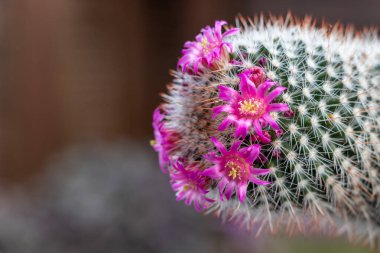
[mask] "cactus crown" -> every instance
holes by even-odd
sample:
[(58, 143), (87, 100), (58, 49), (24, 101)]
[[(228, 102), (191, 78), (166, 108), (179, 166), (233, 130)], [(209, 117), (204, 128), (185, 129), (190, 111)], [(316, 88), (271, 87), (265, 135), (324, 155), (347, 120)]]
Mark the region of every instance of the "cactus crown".
[[(186, 204), (194, 203), (196, 210), (215, 211), (224, 218), (232, 218), (250, 228), (256, 224), (258, 233), (265, 230), (275, 231), (282, 228), (290, 233), (299, 232), (322, 231), (333, 234), (347, 234), (350, 238), (378, 245), (379, 235), (380, 159), (380, 42), (376, 31), (369, 31), (358, 34), (351, 28), (343, 29), (340, 25), (317, 28), (310, 17), (300, 21), (289, 15), (285, 18), (271, 18), (237, 19), (237, 28), (229, 28), (224, 21), (217, 21), (214, 28), (205, 27), (193, 42), (187, 42), (176, 71), (172, 71), (174, 79), (168, 88), (168, 94), (163, 95), (165, 102), (155, 111), (154, 124), (156, 141), (154, 147), (159, 153), (161, 168), (169, 173), (178, 200), (185, 199)], [(226, 29), (222, 35), (222, 25)]]

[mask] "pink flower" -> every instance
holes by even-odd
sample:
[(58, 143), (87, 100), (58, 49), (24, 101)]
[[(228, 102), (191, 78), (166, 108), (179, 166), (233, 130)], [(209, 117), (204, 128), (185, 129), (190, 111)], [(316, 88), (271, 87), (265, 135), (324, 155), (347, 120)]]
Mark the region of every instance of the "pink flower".
[(247, 69), (240, 74), (241, 75), (245, 75), (254, 83), (256, 87), (258, 86), (265, 81), (266, 77), (266, 75), (263, 69), (259, 67), (255, 66), (254, 67)]
[(224, 37), (230, 36), (239, 32), (239, 29), (237, 28), (230, 29), (222, 34), (221, 32), (222, 26), (227, 23), (224, 21), (216, 21), (214, 29), (209, 26), (202, 29), (200, 34), (196, 35), (196, 41), (187, 41), (184, 45), (185, 49), (182, 50), (183, 56), (179, 59), (178, 63), (178, 67), (181, 66), (184, 73), (188, 69), (192, 69), (196, 75), (199, 69), (199, 64), (209, 67), (214, 63), (221, 59), (226, 53), (232, 52), (233, 48), (231, 44), (223, 41)]
[(209, 203), (215, 201), (205, 196), (208, 192), (207, 190), (208, 186), (207, 178), (201, 174), (202, 171), (194, 165), (185, 168), (181, 162), (177, 161), (178, 162), (171, 162), (172, 166), (174, 170), (170, 172), (172, 188), (176, 191), (177, 201), (185, 200), (185, 204), (188, 205), (194, 204), (194, 208), (199, 212), (203, 210), (208, 208)]
[(164, 125), (163, 118), (164, 120), (164, 115), (162, 115), (159, 108), (155, 108), (153, 116), (153, 124), (155, 140), (151, 140), (151, 144), (156, 152), (158, 152), (159, 156), (159, 162), (161, 170), (166, 174), (166, 170), (165, 168), (169, 161), (168, 153), (173, 150), (175, 146), (175, 142), (177, 138), (176, 134), (172, 132), (167, 130)]
[[(256, 87), (255, 85), (246, 74), (240, 74), (240, 93), (232, 88), (223, 85), (219, 85), (219, 98), (228, 103), (214, 108), (213, 109), (213, 119), (220, 113), (225, 111), (228, 115), (221, 123), (218, 128), (219, 131), (223, 131), (231, 125), (236, 126), (235, 137), (245, 137), (252, 126), (255, 132), (255, 133), (261, 137), (263, 141), (271, 141), (263, 132), (262, 127), (266, 127), (268, 125), (278, 132), (281, 130), (278, 124), (272, 117), (270, 113), (276, 111), (280, 111), (285, 112), (289, 110), (288, 104), (282, 103), (272, 103), (274, 99), (280, 95), (287, 88), (278, 85), (277, 83), (267, 80)], [(270, 92), (268, 92), (271, 87), (278, 86), (277, 87)]]
[(251, 165), (258, 157), (260, 153), (261, 147), (260, 145), (253, 145), (239, 149), (242, 141), (237, 141), (232, 144), (229, 151), (225, 147), (222, 143), (212, 136), (211, 140), (222, 155), (218, 157), (213, 151), (209, 153), (204, 157), (215, 165), (204, 170), (202, 174), (214, 179), (219, 180), (218, 187), (221, 199), (223, 200), (223, 194), (229, 201), (235, 189), (237, 197), (241, 203), (245, 200), (248, 184), (250, 182), (259, 185), (266, 185), (270, 183), (259, 179), (255, 176), (269, 174), (269, 169), (261, 169), (255, 168)]

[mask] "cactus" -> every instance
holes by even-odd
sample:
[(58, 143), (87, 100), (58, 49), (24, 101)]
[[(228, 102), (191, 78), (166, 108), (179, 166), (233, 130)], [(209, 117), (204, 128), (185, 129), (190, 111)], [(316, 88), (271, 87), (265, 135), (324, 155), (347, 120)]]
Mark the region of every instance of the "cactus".
[[(345, 235), (353, 241), (366, 243), (379, 248), (380, 228), (380, 112), (380, 42), (376, 31), (369, 30), (359, 33), (349, 27), (345, 28), (341, 25), (316, 27), (314, 20), (307, 17), (302, 20), (289, 16), (282, 18), (276, 17), (266, 18), (262, 16), (251, 19), (237, 18), (237, 28), (228, 27), (224, 21), (216, 21), (215, 26), (202, 29), (195, 41), (186, 42), (176, 70), (171, 72), (174, 78), (163, 98), (165, 102), (156, 109), (154, 123), (155, 135), (154, 148), (159, 152), (162, 170), (169, 173), (178, 200), (184, 199), (189, 206), (192, 202), (198, 211), (215, 212), (224, 219), (233, 220), (257, 233), (282, 231), (291, 234), (321, 233), (331, 235)], [(181, 168), (181, 181), (177, 182), (178, 167)]]

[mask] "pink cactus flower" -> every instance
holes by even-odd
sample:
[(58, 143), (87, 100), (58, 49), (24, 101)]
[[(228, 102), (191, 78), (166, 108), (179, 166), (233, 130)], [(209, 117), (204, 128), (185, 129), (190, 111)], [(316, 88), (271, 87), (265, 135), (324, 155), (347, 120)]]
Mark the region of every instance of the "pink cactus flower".
[(171, 178), (171, 184), (174, 191), (176, 191), (177, 201), (185, 200), (185, 205), (194, 205), (195, 210), (199, 212), (208, 208), (210, 204), (215, 201), (206, 197), (208, 185), (207, 178), (201, 174), (202, 171), (197, 168), (196, 165), (184, 167), (182, 163), (178, 161), (174, 162), (171, 162), (173, 169), (170, 174)]
[[(289, 110), (288, 104), (282, 103), (272, 103), (274, 99), (280, 95), (287, 88), (278, 85), (278, 83), (267, 80), (262, 83), (257, 87), (255, 85), (246, 74), (240, 74), (240, 93), (232, 88), (223, 85), (219, 85), (219, 98), (228, 103), (214, 108), (213, 109), (213, 118), (215, 118), (219, 113), (224, 112), (228, 114), (226, 118), (221, 123), (218, 128), (219, 131), (223, 131), (231, 125), (236, 126), (235, 137), (240, 137), (245, 138), (252, 126), (255, 132), (255, 133), (261, 137), (263, 141), (270, 141), (267, 135), (264, 134), (262, 127), (266, 127), (268, 125), (278, 132), (281, 130), (280, 127), (270, 114), (272, 112), (278, 111), (285, 112)], [(274, 89), (270, 92), (268, 92), (271, 87), (278, 86)]]
[(228, 30), (222, 34), (221, 31), (223, 25), (228, 24), (224, 21), (216, 21), (214, 28), (207, 26), (201, 30), (201, 33), (196, 36), (196, 41), (187, 41), (184, 45), (185, 49), (182, 50), (183, 56), (179, 60), (177, 66), (182, 68), (182, 73), (190, 69), (197, 75), (200, 65), (200, 64), (206, 67), (211, 67), (214, 63), (218, 61), (228, 53), (232, 52), (233, 48), (231, 44), (223, 41), (225, 37), (233, 35), (239, 32), (239, 28), (233, 28)]
[(242, 141), (235, 141), (231, 146), (229, 152), (220, 141), (213, 137), (211, 139), (221, 155), (217, 156), (215, 152), (210, 152), (204, 157), (215, 165), (204, 170), (202, 174), (218, 181), (218, 187), (221, 199), (223, 200), (223, 195), (229, 200), (235, 190), (237, 196), (240, 202), (244, 202), (249, 182), (259, 185), (267, 185), (269, 182), (261, 180), (256, 176), (269, 174), (269, 169), (261, 169), (255, 168), (251, 165), (259, 156), (261, 148), (258, 144), (239, 149)]
[(263, 69), (259, 67), (255, 66), (254, 67), (247, 69), (240, 74), (241, 75), (246, 75), (255, 85), (257, 87), (266, 80), (266, 75)]
[(161, 170), (166, 174), (166, 167), (169, 161), (169, 155), (168, 157), (169, 152), (173, 150), (175, 146), (175, 142), (177, 138), (176, 134), (166, 129), (163, 121), (164, 117), (161, 113), (158, 107), (154, 110), (153, 117), (153, 126), (155, 139), (150, 142), (156, 152), (158, 152), (159, 158), (159, 162)]

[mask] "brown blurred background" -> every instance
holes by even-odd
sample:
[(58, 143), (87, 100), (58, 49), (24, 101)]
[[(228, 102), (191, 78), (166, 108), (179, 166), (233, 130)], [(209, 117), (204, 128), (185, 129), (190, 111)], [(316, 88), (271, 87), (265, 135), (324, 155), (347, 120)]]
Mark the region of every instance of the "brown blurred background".
[(361, 27), (380, 24), (380, 0), (318, 0), (286, 0), (270, 1), (248, 0), (235, 1), (219, 0), (168, 1), (160, 0), (90, 0), (86, 1), (70, 0), (9, 0), (0, 2), (0, 63), (0, 178), (13, 182), (26, 182), (38, 175), (49, 157), (73, 144), (128, 138), (140, 140), (147, 144), (151, 134), (151, 112), (160, 101), (159, 93), (165, 91), (165, 86), (170, 80), (168, 69), (175, 67), (183, 42), (193, 38), (201, 28), (217, 19), (224, 19), (232, 23), (236, 14), (250, 15), (269, 11), (275, 14), (284, 14), (289, 10), (300, 16), (311, 14), (318, 18), (324, 17), (331, 22), (340, 21)]

